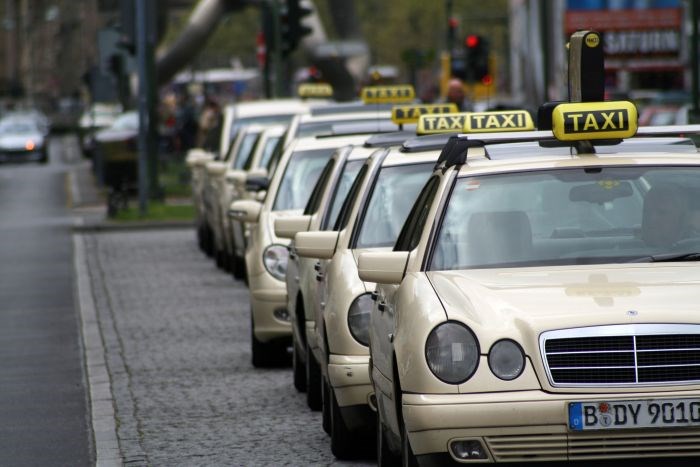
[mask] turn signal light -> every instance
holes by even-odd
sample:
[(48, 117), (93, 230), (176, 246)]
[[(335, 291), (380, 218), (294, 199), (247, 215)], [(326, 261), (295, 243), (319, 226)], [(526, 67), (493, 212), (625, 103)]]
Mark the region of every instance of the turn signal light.
[(35, 146), (35, 144), (33, 141), (29, 140), (25, 142), (25, 148), (27, 151), (31, 151), (34, 150)]

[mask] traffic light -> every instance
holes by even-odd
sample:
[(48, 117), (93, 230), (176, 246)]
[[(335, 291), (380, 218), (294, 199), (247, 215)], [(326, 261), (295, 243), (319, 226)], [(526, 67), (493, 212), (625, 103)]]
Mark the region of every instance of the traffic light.
[(465, 59), (464, 64), (464, 80), (467, 82), (480, 82), (484, 84), (490, 84), (492, 79), (489, 73), (489, 47), (488, 40), (482, 36), (471, 34), (465, 37), (464, 42)]
[(312, 13), (311, 9), (300, 4), (300, 0), (286, 0), (286, 4), (282, 7), (280, 16), (281, 38), (281, 51), (283, 56), (287, 56), (296, 49), (301, 39), (312, 32), (311, 28), (301, 24), (302, 19)]

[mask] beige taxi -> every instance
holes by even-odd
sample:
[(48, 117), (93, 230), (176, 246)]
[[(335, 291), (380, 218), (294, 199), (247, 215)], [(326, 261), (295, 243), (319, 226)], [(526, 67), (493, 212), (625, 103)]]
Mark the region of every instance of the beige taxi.
[[(362, 145), (347, 146), (336, 152), (324, 169), (315, 187), (302, 215), (280, 218), (275, 221), (275, 233), (280, 238), (293, 238), (299, 231), (332, 230), (338, 218), (349, 190), (367, 158), (378, 149), (398, 144), (415, 135), (414, 131), (398, 131), (369, 137)], [(293, 242), (289, 245), (290, 253), (286, 276), (288, 305), (292, 327), (294, 386), (301, 391), (307, 391), (307, 401), (311, 409), (321, 409), (321, 389), (319, 368), (315, 360), (306, 360), (310, 354), (309, 345), (316, 346), (314, 330), (314, 311), (317, 307), (316, 301), (319, 282), (323, 283), (323, 272), (326, 261), (320, 261), (315, 258), (303, 258), (296, 255)]]
[(247, 189), (246, 181), (248, 177), (268, 177), (268, 171), (267, 167), (270, 162), (274, 152), (286, 130), (287, 126), (270, 126), (262, 129), (247, 157), (237, 158), (235, 163), (226, 170), (225, 177), (226, 182), (220, 201), (221, 212), (225, 213), (222, 217), (224, 221), (222, 227), (223, 232), (226, 239), (227, 251), (231, 270), (235, 278), (240, 279), (245, 277), (245, 248), (247, 235), (245, 225), (232, 219), (227, 215), (231, 202), (240, 199), (263, 199), (265, 192), (255, 192)]
[[(700, 454), (700, 319), (696, 310), (700, 289), (700, 230), (696, 229), (700, 210), (700, 158), (694, 145), (658, 143), (646, 136), (673, 133), (698, 133), (700, 127), (636, 129), (636, 109), (627, 101), (557, 105), (552, 112), (553, 131), (453, 137), (444, 148), (433, 173), (419, 195), (391, 251), (361, 253), (357, 261), (361, 280), (377, 283), (369, 329), (371, 379), (378, 411), (378, 461), (385, 466), (398, 454), (406, 465), (444, 465), (453, 463), (528, 462), (538, 466), (549, 461), (666, 457)], [(620, 145), (603, 145), (634, 135)]]
[[(447, 137), (426, 136), (410, 139), (402, 144), (373, 154), (367, 161), (344, 207), (344, 214), (338, 220), (333, 231), (313, 231), (298, 233), (295, 238), (295, 247), (298, 255), (320, 258), (318, 284), (315, 288), (306, 287), (310, 302), (315, 304), (311, 336), (307, 339), (312, 353), (306, 368), (319, 367), (318, 374), (322, 376), (324, 418), (330, 432), (332, 452), (339, 458), (349, 458), (355, 454), (358, 441), (363, 438), (374, 437), (375, 418), (369, 404), (373, 391), (369, 378), (368, 363), (369, 313), (373, 304), (371, 296), (375, 284), (363, 282), (357, 275), (356, 257), (363, 252), (389, 249), (393, 245), (413, 202), (430, 175)], [(431, 115), (447, 124), (462, 122), (458, 129), (463, 130), (466, 114)], [(533, 129), (532, 119), (528, 119), (519, 129)], [(520, 110), (517, 115), (528, 115)]]
[[(210, 183), (210, 173), (207, 169), (207, 165), (214, 161), (225, 160), (230, 152), (231, 146), (241, 129), (252, 124), (274, 125), (279, 124), (288, 124), (294, 115), (308, 112), (311, 102), (298, 99), (277, 99), (271, 100), (245, 102), (226, 105), (223, 112), (223, 119), (218, 150), (214, 152), (209, 152), (199, 148), (190, 150), (186, 158), (186, 163), (191, 170), (192, 194), (197, 216), (197, 232), (200, 245), (207, 254), (215, 256), (218, 242), (219, 251), (222, 247), (221, 234), (217, 238), (212, 226), (207, 220), (212, 215), (207, 213), (206, 192)], [(214, 172), (220, 172), (222, 167), (215, 167)]]
[(249, 185), (253, 182), (258, 183), (258, 189), (267, 191), (264, 201), (250, 200), (239, 200), (230, 205), (229, 215), (234, 219), (251, 225), (249, 241), (246, 247), (245, 263), (251, 301), (252, 364), (257, 367), (275, 366), (289, 361), (287, 349), (291, 339), (291, 327), (287, 305), (287, 296), (285, 284), (289, 240), (276, 237), (273, 224), (277, 218), (301, 214), (323, 167), (337, 149), (347, 145), (362, 144), (368, 135), (347, 136), (313, 137), (295, 140), (284, 152), (271, 179), (262, 178), (248, 179)]

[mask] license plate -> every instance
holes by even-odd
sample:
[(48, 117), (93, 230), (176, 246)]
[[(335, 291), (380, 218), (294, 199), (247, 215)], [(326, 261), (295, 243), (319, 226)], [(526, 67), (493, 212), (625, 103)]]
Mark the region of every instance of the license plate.
[(645, 428), (668, 428), (694, 426), (700, 426), (700, 399), (661, 399), (653, 400), (575, 402), (569, 404), (569, 428), (574, 431)]

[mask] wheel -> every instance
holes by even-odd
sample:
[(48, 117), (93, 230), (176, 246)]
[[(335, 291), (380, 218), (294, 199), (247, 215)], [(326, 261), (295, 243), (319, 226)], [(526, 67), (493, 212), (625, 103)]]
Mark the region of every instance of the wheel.
[(302, 392), (306, 392), (306, 370), (304, 362), (301, 361), (301, 357), (299, 353), (298, 346), (299, 345), (294, 338), (292, 346), (292, 352), (293, 384), (297, 391)]
[(333, 389), (329, 387), (330, 413), (330, 426), (331, 450), (335, 457), (339, 459), (352, 459), (357, 452), (357, 444), (352, 432), (348, 430), (342, 417)]
[(245, 279), (246, 273), (246, 267), (244, 258), (237, 257), (234, 253), (231, 257), (232, 262), (231, 269), (232, 274), (235, 279)]
[(386, 440), (385, 428), (378, 410), (376, 421), (377, 419), (376, 432), (376, 447), (377, 463), (378, 467), (396, 467), (400, 465), (400, 460), (396, 454), (392, 452)]
[(322, 406), (321, 391), (321, 370), (310, 349), (307, 344), (306, 349), (306, 383), (307, 405), (311, 410), (316, 411), (321, 410)]
[(331, 406), (330, 393), (332, 390), (329, 383), (326, 378), (322, 376), (322, 425), (323, 429), (327, 434), (331, 435)]
[(214, 256), (216, 265), (219, 269), (225, 270), (225, 252), (222, 250), (218, 250), (218, 248), (215, 252)]
[(287, 352), (286, 341), (274, 341), (267, 343), (261, 342), (255, 337), (253, 329), (253, 323), (251, 318), (251, 341), (252, 363), (255, 368), (265, 368), (285, 366), (289, 364), (289, 356)]
[(403, 425), (401, 443), (402, 441), (402, 448), (401, 463), (402, 467), (418, 467), (418, 463), (416, 457), (413, 452), (411, 447), (406, 428)]

